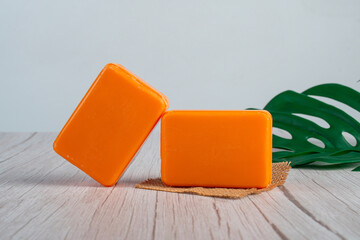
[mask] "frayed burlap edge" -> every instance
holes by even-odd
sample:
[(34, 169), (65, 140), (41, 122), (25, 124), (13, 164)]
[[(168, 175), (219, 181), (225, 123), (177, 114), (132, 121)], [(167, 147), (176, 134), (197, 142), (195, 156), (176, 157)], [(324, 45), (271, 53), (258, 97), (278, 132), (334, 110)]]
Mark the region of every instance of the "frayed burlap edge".
[(255, 188), (247, 189), (225, 188), (215, 188), (193, 187), (173, 187), (167, 186), (162, 182), (160, 178), (156, 179), (149, 179), (143, 182), (136, 185), (136, 188), (139, 188), (151, 190), (163, 191), (179, 193), (189, 193), (204, 196), (214, 197), (227, 198), (235, 199), (244, 197), (248, 195), (255, 194), (259, 194), (266, 191), (269, 191), (275, 188), (284, 184), (291, 168), (290, 166), (290, 162), (283, 162), (279, 163), (272, 163), (272, 179), (271, 183), (267, 188), (259, 189)]

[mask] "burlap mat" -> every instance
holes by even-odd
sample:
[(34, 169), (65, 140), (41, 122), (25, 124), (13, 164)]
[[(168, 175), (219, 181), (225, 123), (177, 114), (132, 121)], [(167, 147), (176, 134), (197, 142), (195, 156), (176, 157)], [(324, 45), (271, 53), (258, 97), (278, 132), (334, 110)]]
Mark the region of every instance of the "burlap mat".
[(181, 193), (189, 193), (198, 195), (216, 197), (237, 199), (235, 198), (241, 198), (253, 194), (259, 194), (265, 191), (271, 190), (278, 186), (280, 186), (284, 184), (287, 177), (288, 173), (291, 168), (288, 162), (283, 162), (279, 163), (272, 163), (272, 179), (271, 183), (267, 188), (259, 189), (255, 188), (247, 189), (225, 188), (215, 188), (193, 187), (171, 187), (167, 186), (162, 182), (160, 178), (156, 179), (150, 179), (141, 183), (136, 185), (136, 188), (139, 188), (152, 190), (172, 192)]

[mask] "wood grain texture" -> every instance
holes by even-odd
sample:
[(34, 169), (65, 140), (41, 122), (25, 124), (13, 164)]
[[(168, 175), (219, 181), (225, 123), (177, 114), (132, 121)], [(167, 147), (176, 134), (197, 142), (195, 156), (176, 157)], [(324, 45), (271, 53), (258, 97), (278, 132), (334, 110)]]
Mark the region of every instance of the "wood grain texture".
[(135, 184), (150, 178), (160, 177), (159, 132), (156, 128), (141, 149), (121, 180), (114, 187), (106, 188), (101, 186), (89, 177), (53, 152), (52, 143), (56, 135), (52, 133), (0, 133), (0, 239), (360, 239), (360, 174), (349, 169), (292, 169), (285, 185), (271, 191), (237, 200), (204, 197), (195, 195), (160, 192), (134, 188)]

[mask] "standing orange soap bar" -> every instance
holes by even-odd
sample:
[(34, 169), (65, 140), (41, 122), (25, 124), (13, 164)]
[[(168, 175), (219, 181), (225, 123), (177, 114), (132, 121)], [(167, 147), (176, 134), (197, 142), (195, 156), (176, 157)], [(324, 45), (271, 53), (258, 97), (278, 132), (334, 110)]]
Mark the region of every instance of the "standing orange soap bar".
[(270, 184), (272, 171), (272, 116), (266, 111), (247, 110), (249, 111), (169, 111), (164, 114), (161, 121), (161, 178), (164, 183), (171, 186), (194, 186), (240, 188), (265, 188)]
[(146, 138), (168, 107), (168, 102), (165, 96), (119, 65), (115, 64), (107, 64), (90, 88), (56, 139), (53, 145), (54, 149), (57, 153), (89, 175), (100, 183), (106, 186), (114, 185), (120, 177)]

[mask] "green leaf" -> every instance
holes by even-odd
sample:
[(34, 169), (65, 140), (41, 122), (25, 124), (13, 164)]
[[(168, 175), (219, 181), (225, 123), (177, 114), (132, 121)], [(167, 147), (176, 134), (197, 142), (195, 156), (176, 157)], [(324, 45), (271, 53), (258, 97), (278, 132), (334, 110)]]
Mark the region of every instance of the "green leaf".
[[(360, 162), (360, 126), (359, 122), (339, 108), (331, 105), (310, 96), (324, 97), (341, 102), (360, 112), (360, 93), (348, 87), (338, 84), (323, 84), (311, 88), (301, 93), (290, 91), (283, 92), (276, 96), (263, 108), (273, 115), (273, 126), (286, 131), (291, 134), (292, 138), (288, 139), (280, 136), (273, 135), (273, 147), (285, 150), (278, 152), (273, 152), (273, 162), (290, 161), (292, 166), (298, 166), (311, 163), (317, 161), (332, 164), (339, 164)], [(343, 132), (350, 134), (356, 139), (356, 146), (351, 145), (343, 135)], [(314, 117), (324, 120), (330, 127), (322, 126), (314, 121)], [(319, 142), (322, 142), (325, 147), (318, 146), (314, 144), (308, 139), (315, 139)]]
[(351, 171), (360, 171), (360, 166), (358, 167), (357, 167)]

